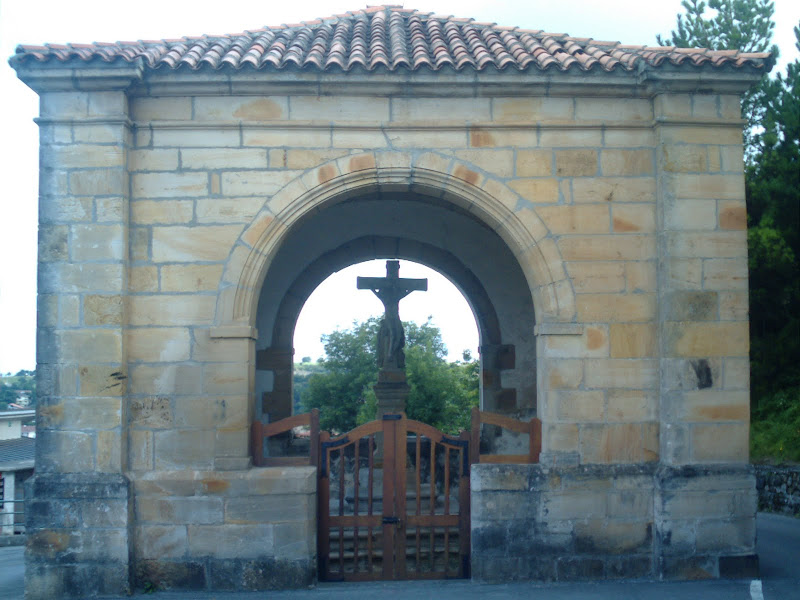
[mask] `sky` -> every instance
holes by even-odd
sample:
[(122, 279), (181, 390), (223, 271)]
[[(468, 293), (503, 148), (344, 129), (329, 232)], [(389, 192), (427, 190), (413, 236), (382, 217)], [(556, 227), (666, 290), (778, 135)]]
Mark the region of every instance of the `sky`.
[[(258, 0), (175, 2), (141, 0), (131, 3), (108, 0), (0, 0), (0, 56), (10, 57), (18, 43), (31, 44), (173, 38), (189, 35), (231, 33), (272, 25), (298, 22), (365, 7), (365, 0), (310, 0), (281, 3)], [(0, 373), (35, 368), (35, 358), (38, 129), (33, 121), (38, 111), (38, 96), (18, 80), (14, 72), (4, 61), (0, 66), (0, 87), (3, 109), (0, 113), (0, 130), (4, 142), (0, 148), (0, 364)], [(676, 15), (682, 11), (679, 0), (568, 0), (561, 2), (526, 0), (391, 0), (419, 10), (582, 37), (654, 45), (656, 33), (667, 34), (675, 27)], [(320, 289), (309, 299), (299, 320), (295, 338), (296, 359), (309, 355), (315, 360), (322, 352), (319, 335), (381, 312), (381, 304), (370, 293), (355, 290), (355, 275), (384, 274), (383, 263), (341, 271), (323, 285), (326, 304), (319, 303)], [(423, 322), (430, 316), (441, 329), (452, 359), (459, 359), (462, 350), (477, 346), (477, 332), (465, 301), (450, 283), (434, 273), (420, 271), (404, 260), (401, 267), (401, 277), (430, 277), (429, 292), (412, 294), (400, 305), (402, 319)], [(780, 70), (796, 56), (792, 28), (800, 18), (800, 3), (796, 0), (775, 0), (776, 29), (773, 41), (781, 50)], [(330, 298), (341, 299), (332, 309)]]

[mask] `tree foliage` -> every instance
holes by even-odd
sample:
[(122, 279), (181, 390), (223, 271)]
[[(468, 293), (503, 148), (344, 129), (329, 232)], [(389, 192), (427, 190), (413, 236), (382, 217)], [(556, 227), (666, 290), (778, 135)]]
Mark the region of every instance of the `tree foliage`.
[(17, 403), (20, 397), (21, 392), (30, 399), (30, 408), (35, 407), (36, 396), (35, 371), (20, 370), (13, 376), (9, 374), (4, 376), (0, 376), (0, 410), (8, 410), (8, 404)]
[[(800, 316), (800, 168), (800, 61), (796, 60), (787, 67), (786, 75), (779, 74), (764, 85), (762, 130), (755, 136), (758, 151), (757, 158), (746, 170), (746, 186), (750, 229), (748, 233), (750, 286), (752, 401), (754, 421), (775, 419), (776, 425), (794, 422), (793, 444), (772, 444), (773, 448), (784, 447), (791, 457), (800, 454)], [(800, 26), (794, 28), (797, 48), (800, 52)], [(754, 440), (769, 438), (765, 435), (754, 436)]]
[[(361, 323), (354, 323), (353, 328), (324, 335), (326, 358), (319, 362), (324, 372), (310, 375), (306, 389), (301, 393), (301, 403), (304, 410), (319, 408), (322, 429), (343, 432), (375, 418), (377, 402), (372, 388), (377, 381), (376, 343), (380, 319), (371, 318)], [(448, 363), (445, 358), (447, 353), (439, 329), (429, 321), (424, 324), (404, 323), (406, 338), (406, 372), (410, 390), (406, 409), (407, 417), (425, 422), (445, 431), (453, 432), (468, 426), (471, 408), (478, 405), (478, 362), (465, 355), (465, 362)]]
[[(670, 37), (657, 36), (658, 43), (667, 46), (708, 48), (714, 50), (736, 49), (745, 52), (771, 52), (774, 61), (778, 55), (778, 46), (770, 45), (775, 25), (773, 20), (774, 2), (767, 0), (708, 0), (683, 0), (681, 4), (686, 14), (677, 14), (677, 29), (672, 31)], [(742, 96), (742, 115), (748, 122), (744, 132), (745, 154), (749, 161), (753, 159), (755, 151), (753, 133), (762, 123), (764, 116), (763, 102), (764, 88), (768, 81), (766, 74), (761, 82)]]

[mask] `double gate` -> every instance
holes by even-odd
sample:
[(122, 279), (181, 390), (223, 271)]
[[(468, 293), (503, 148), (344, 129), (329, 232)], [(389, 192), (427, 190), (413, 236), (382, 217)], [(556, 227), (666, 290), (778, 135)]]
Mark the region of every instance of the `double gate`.
[(453, 438), (426, 424), (406, 419), (404, 415), (391, 414), (339, 436), (331, 437), (324, 431), (320, 435), (318, 557), (320, 579), (330, 581), (363, 581), (368, 580), (461, 578), (469, 577), (469, 434)]
[[(309, 413), (294, 416), (272, 424), (253, 423), (254, 462), (258, 466), (309, 464), (318, 466), (318, 564), (320, 581), (469, 578), (470, 506), (469, 465), (479, 462), (537, 463), (541, 445), (541, 420), (525, 422), (473, 409), (471, 431), (449, 436), (429, 425), (408, 419), (403, 414), (390, 414), (337, 436), (319, 430), (319, 413), (316, 409)], [(481, 455), (478, 448), (482, 423), (529, 435), (529, 452), (524, 455)], [(264, 457), (264, 438), (285, 433), (297, 427), (309, 427), (310, 447), (305, 457)]]

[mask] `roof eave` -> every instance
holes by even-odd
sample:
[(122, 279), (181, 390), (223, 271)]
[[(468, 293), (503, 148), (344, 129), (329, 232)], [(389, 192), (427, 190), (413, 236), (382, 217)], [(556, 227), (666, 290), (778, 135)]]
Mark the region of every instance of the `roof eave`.
[(13, 56), (9, 63), (17, 72), (18, 77), (36, 92), (111, 90), (130, 90), (133, 95), (244, 94), (339, 94), (343, 95), (388, 94), (437, 96), (470, 95), (562, 95), (588, 93), (613, 96), (647, 96), (665, 92), (742, 93), (759, 80), (766, 70), (752, 66), (728, 67), (663, 65), (656, 67), (644, 65), (635, 70), (616, 69), (612, 71), (570, 69), (566, 70), (529, 68), (525, 70), (488, 68), (481, 70), (444, 68), (436, 70), (423, 69), (324, 71), (301, 68), (263, 69), (230, 67), (189, 69), (149, 68), (142, 58), (132, 61), (118, 59), (113, 61), (72, 59), (68, 61), (22, 61)]
[(13, 460), (5, 462), (0, 462), (0, 472), (13, 472), (31, 469), (35, 467), (35, 459), (29, 459), (27, 460)]
[(145, 70), (145, 64), (142, 58), (131, 61), (120, 59), (108, 62), (97, 59), (90, 61), (79, 59), (73, 59), (66, 61), (55, 61), (35, 62), (19, 59), (17, 54), (9, 60), (10, 66), (16, 70), (18, 78), (36, 92), (97, 91), (125, 90), (135, 83), (142, 80)]
[(658, 67), (645, 67), (639, 70), (639, 81), (656, 93), (675, 92), (694, 93), (742, 94), (759, 81), (768, 69), (745, 65), (735, 68), (731, 66), (718, 67), (702, 66), (680, 66), (667, 65)]

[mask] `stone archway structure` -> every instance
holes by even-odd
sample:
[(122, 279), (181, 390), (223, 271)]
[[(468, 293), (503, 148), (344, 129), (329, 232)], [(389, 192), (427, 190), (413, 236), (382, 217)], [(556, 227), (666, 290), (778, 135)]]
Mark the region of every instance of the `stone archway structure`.
[(696, 49), (643, 48), (437, 16), (394, 6), (377, 6), (315, 21), (220, 36), (119, 44), (21, 46), (10, 63), (41, 99), (36, 472), (29, 485), (26, 598), (120, 595), (137, 586), (259, 589), (306, 586), (316, 578), (314, 468), (252, 468), (249, 426), (265, 412), (281, 410), (279, 373), (290, 359), (286, 343), (301, 301), (321, 275), (361, 256), (408, 256), (444, 271), (467, 294), (481, 327), (488, 406), (543, 420), (540, 465), (474, 465), (471, 503), (472, 575), (477, 580), (751, 575), (756, 570), (754, 477), (748, 462), (749, 393), (747, 259), (740, 97), (771, 65), (769, 55)]
[[(561, 260), (545, 226), (532, 208), (521, 214), (524, 221), (506, 206), (516, 207), (524, 199), (501, 182), (480, 174), (476, 166), (441, 155), (429, 155), (405, 168), (376, 168), (383, 156), (371, 152), (320, 166), (316, 171), (303, 176), (305, 181), (323, 181), (290, 204), (293, 210), (274, 214), (267, 206), (244, 231), (229, 260), (218, 297), (217, 320), (222, 323), (210, 335), (258, 337), (256, 364), (256, 414), (268, 412), (273, 419), (291, 415), (292, 332), (302, 304), (314, 288), (333, 271), (366, 258), (400, 257), (417, 260), (436, 268), (455, 282), (469, 301), (479, 326), (484, 387), (482, 401), (485, 408), (517, 415), (536, 414), (536, 364), (534, 303), (542, 306), (542, 322), (571, 321), (574, 311), (574, 295)], [(240, 248), (246, 248), (247, 257), (237, 276), (233, 263)], [(474, 270), (492, 284), (492, 300)], [(291, 193), (298, 185), (291, 183), (275, 197)], [(487, 192), (488, 188), (505, 199), (504, 204)], [(330, 175), (345, 170), (344, 182)], [(247, 243), (255, 231), (260, 234), (256, 242)], [(225, 287), (229, 278), (237, 281), (236, 287)], [(501, 306), (503, 319), (499, 319), (496, 305)], [(258, 371), (269, 372), (261, 382)], [(517, 352), (523, 361), (516, 367)], [(434, 165), (448, 172), (432, 170)], [(252, 308), (260, 297), (260, 307)]]

